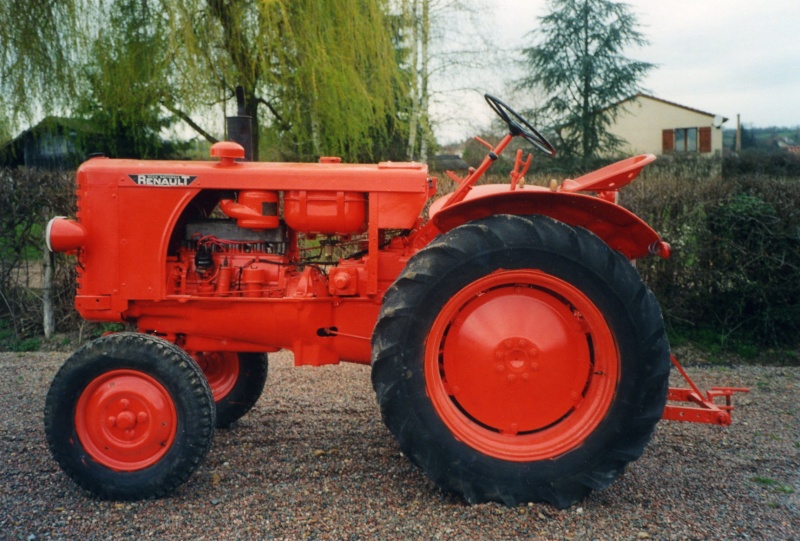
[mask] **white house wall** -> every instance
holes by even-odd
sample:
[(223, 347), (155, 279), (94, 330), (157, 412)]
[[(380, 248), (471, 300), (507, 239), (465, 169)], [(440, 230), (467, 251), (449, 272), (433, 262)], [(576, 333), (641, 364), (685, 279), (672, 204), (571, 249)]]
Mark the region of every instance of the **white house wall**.
[(623, 148), (623, 154), (640, 154), (645, 153), (662, 154), (662, 132), (666, 129), (694, 128), (711, 127), (711, 144), (712, 152), (704, 155), (720, 155), (723, 147), (722, 134), (722, 129), (713, 127), (714, 116), (679, 106), (652, 99), (645, 96), (638, 96), (619, 105), (620, 111), (614, 124), (608, 130), (628, 143), (628, 146)]

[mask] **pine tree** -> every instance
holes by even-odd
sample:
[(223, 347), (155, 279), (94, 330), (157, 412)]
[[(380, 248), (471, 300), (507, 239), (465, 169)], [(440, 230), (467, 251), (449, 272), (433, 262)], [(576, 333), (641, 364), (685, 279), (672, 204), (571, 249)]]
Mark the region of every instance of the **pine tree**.
[(613, 105), (640, 91), (639, 82), (654, 64), (629, 59), (623, 53), (625, 47), (643, 45), (646, 41), (641, 33), (636, 30), (637, 20), (626, 4), (605, 0), (549, 0), (549, 13), (541, 18), (539, 29), (530, 34), (539, 40), (537, 44), (522, 50), (529, 75), (519, 82), (519, 88), (541, 90), (547, 97), (547, 101), (536, 113), (550, 122), (558, 137), (557, 145), (562, 155), (579, 159), (585, 164), (599, 155), (613, 152), (621, 142), (605, 130), (614, 120), (617, 110)]

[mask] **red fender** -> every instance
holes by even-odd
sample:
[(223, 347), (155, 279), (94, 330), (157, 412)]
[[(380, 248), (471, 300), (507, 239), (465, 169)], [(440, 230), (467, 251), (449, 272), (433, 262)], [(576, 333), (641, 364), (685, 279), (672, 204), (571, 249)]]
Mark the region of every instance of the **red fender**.
[(591, 231), (606, 242), (611, 248), (620, 252), (631, 260), (655, 254), (665, 258), (669, 257), (670, 249), (668, 244), (662, 241), (658, 234), (636, 215), (618, 205), (593, 196), (563, 192), (553, 192), (543, 187), (529, 186), (512, 191), (508, 184), (475, 186), (464, 200), (441, 210), (445, 197), (431, 205), (430, 220), (440, 231), (444, 232), (470, 221), (497, 214), (529, 215), (536, 214), (548, 216), (572, 226), (582, 227)]

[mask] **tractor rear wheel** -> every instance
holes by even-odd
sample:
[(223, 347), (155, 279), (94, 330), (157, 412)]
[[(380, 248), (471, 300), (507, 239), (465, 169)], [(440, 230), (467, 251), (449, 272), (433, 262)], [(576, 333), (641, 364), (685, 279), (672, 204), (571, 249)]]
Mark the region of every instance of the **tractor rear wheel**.
[(385, 423), (398, 439), (405, 454), (442, 488), (459, 493), (469, 502), (497, 501), (510, 505), (531, 501), (546, 502), (562, 509), (612, 482), (630, 462), (640, 457), (664, 408), (668, 383), (669, 350), (659, 306), (631, 264), (590, 232), (541, 216), (526, 217), (499, 215), (471, 222), (443, 235), (415, 255), (387, 293), (373, 336), (372, 380)]
[(134, 500), (165, 495), (184, 482), (196, 469), (210, 448), (214, 431), (215, 411), (210, 388), (200, 368), (184, 351), (163, 339), (138, 333), (117, 333), (88, 343), (70, 357), (55, 376), (47, 395), (44, 415), (47, 442), (54, 457), (64, 471), (80, 486), (102, 499)]
[(191, 355), (203, 371), (211, 389), (216, 407), (216, 428), (227, 428), (251, 410), (263, 392), (268, 372), (267, 354), (257, 353), (213, 352), (192, 352)]

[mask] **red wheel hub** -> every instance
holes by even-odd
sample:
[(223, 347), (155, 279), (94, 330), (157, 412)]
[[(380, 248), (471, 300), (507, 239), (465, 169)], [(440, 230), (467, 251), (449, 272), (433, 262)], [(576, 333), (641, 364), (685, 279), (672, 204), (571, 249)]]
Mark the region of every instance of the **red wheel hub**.
[(618, 380), (619, 357), (615, 341), (602, 314), (584, 294), (569, 283), (534, 269), (496, 272), (472, 283), (457, 293), (444, 307), (434, 322), (426, 344), (425, 367), (427, 391), (438, 414), (459, 440), (488, 455), (513, 461), (529, 461), (555, 457), (579, 445), (601, 422), (612, 402)]
[(211, 389), (214, 401), (218, 402), (225, 398), (232, 390), (235, 386), (238, 380), (240, 371), (240, 366), (238, 354), (234, 352), (196, 352), (191, 355), (196, 361), (204, 373)]
[(85, 450), (94, 460), (116, 471), (137, 471), (156, 464), (167, 452), (175, 440), (178, 418), (173, 400), (163, 385), (147, 374), (133, 370), (114, 370), (101, 375), (89, 383), (79, 398), (75, 415), (75, 424), (78, 437)]

